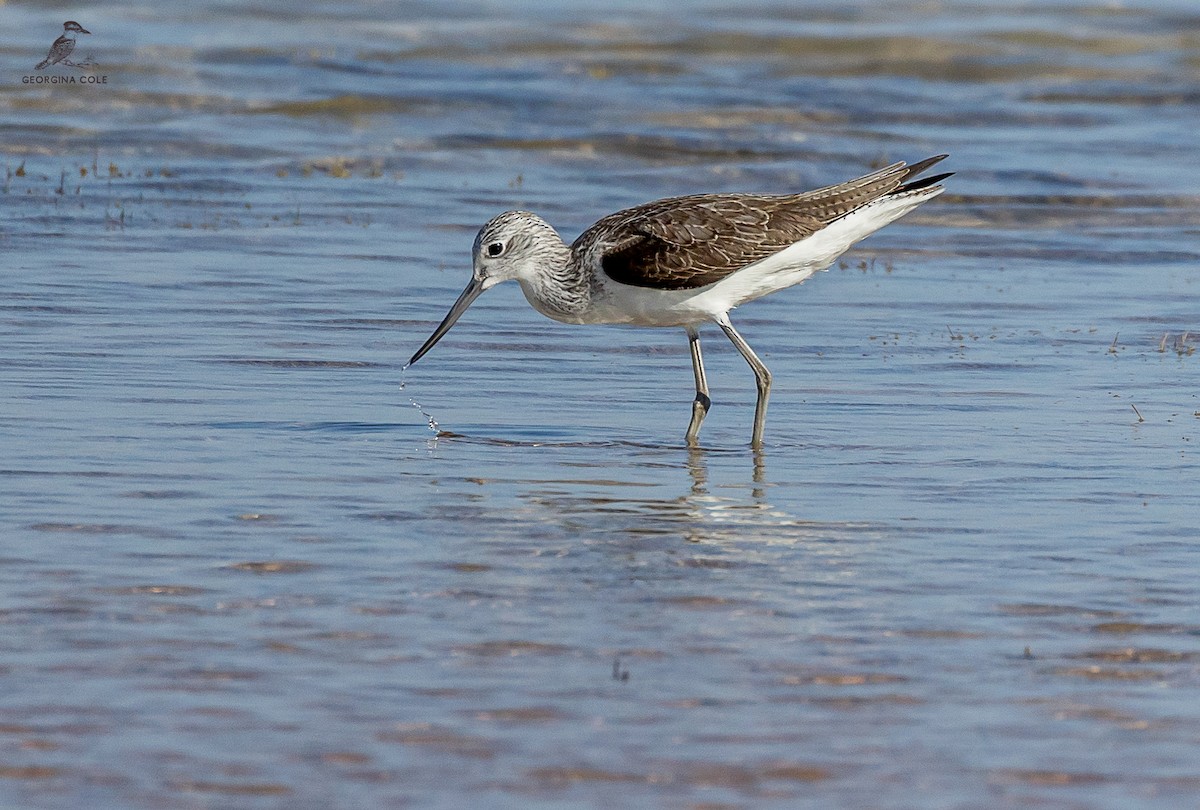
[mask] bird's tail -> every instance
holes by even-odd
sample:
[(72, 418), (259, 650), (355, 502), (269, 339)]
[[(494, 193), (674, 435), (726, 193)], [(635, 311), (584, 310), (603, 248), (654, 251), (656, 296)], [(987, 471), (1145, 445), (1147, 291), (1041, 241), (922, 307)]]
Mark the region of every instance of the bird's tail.
[(34, 70), (42, 70), (50, 64), (50, 60), (51, 59), (47, 58), (35, 66)]
[[(946, 189), (938, 183), (950, 174), (940, 174), (926, 178), (916, 178), (917, 175), (944, 159), (947, 155), (938, 155), (907, 166), (888, 167), (880, 173), (899, 171), (900, 184), (891, 191), (879, 196), (839, 217), (805, 241), (806, 245), (819, 240), (830, 263), (855, 243), (911, 211), (921, 204), (941, 194)], [(892, 183), (896, 180), (894, 173)]]
[(925, 159), (905, 167), (901, 185), (889, 193), (895, 195), (930, 187), (954, 174), (953, 172), (945, 173), (923, 178), (916, 178), (924, 171), (948, 157), (945, 153)]

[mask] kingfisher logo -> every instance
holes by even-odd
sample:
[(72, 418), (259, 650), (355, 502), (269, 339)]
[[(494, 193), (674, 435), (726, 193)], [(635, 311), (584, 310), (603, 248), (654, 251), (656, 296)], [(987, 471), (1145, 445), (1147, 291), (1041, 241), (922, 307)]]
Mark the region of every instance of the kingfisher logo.
[(88, 66), (88, 62), (75, 62), (70, 59), (76, 47), (76, 35), (81, 34), (91, 34), (91, 32), (83, 28), (77, 21), (66, 21), (63, 26), (63, 34), (54, 41), (45, 59), (35, 66), (35, 70), (42, 70), (51, 65), (61, 64), (65, 66), (81, 68)]
[[(66, 21), (63, 25), (63, 33), (52, 44), (45, 58), (34, 67), (34, 71), (43, 71), (49, 67), (58, 66), (85, 70), (94, 66), (94, 60), (89, 56), (82, 59), (74, 58), (78, 36), (92, 34), (77, 21)], [(44, 74), (23, 76), (22, 83), (27, 84), (107, 84), (107, 76), (90, 73), (79, 75)]]

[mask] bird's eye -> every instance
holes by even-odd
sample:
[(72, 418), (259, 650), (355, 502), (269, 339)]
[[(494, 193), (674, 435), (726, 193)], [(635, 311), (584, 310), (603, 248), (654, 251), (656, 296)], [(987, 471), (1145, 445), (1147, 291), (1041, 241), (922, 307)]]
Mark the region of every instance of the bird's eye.
[(487, 255), (490, 257), (498, 257), (504, 252), (504, 244), (501, 242), (492, 242), (487, 247)]

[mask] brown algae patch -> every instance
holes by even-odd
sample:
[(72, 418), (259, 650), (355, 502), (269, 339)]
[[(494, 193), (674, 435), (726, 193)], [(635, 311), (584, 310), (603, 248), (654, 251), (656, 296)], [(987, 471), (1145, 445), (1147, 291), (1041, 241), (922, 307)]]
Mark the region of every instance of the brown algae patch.
[(825, 673), (806, 676), (785, 676), (780, 682), (786, 685), (800, 685), (855, 686), (875, 684), (896, 683), (906, 682), (908, 680), (902, 676), (879, 673)]
[(209, 589), (194, 586), (178, 585), (139, 585), (135, 586), (116, 586), (96, 589), (100, 592), (115, 595), (142, 595), (165, 596), (197, 596), (210, 593)]
[(814, 698), (805, 702), (822, 707), (846, 711), (854, 711), (864, 709), (872, 709), (885, 706), (917, 706), (925, 704), (925, 700), (916, 696), (897, 693), (886, 693), (877, 695), (863, 696), (845, 696), (822, 698)]
[(1146, 648), (1141, 649), (1129, 647), (1130, 648), (1094, 650), (1082, 653), (1072, 657), (1115, 663), (1179, 663), (1194, 660), (1198, 657), (1198, 653), (1188, 653), (1162, 649)]
[(313, 563), (300, 560), (278, 560), (274, 561), (250, 561), (231, 564), (223, 567), (229, 570), (243, 571), (258, 574), (275, 574), (279, 573), (288, 574), (307, 572), (318, 567)]
[(326, 764), (348, 766), (355, 766), (369, 764), (372, 760), (370, 756), (359, 752), (341, 751), (323, 753), (320, 757), (320, 761)]
[(1000, 605), (999, 610), (1006, 615), (1025, 616), (1080, 616), (1090, 618), (1108, 618), (1117, 619), (1124, 615), (1115, 611), (1092, 609), (1078, 606), (1035, 603), (1014, 603)]
[(703, 595), (681, 595), (661, 598), (657, 601), (663, 604), (693, 610), (710, 610), (734, 607), (743, 607), (747, 604), (744, 600), (727, 597)]
[(512, 657), (524, 655), (562, 655), (571, 652), (572, 648), (564, 645), (523, 640), (496, 640), (472, 644), (460, 645), (453, 648), (456, 652), (485, 657)]
[(448, 570), (460, 573), (483, 573), (493, 570), (491, 565), (478, 563), (460, 562), (449, 562), (443, 566)]
[(280, 796), (289, 795), (293, 792), (290, 787), (276, 783), (243, 783), (188, 780), (173, 783), (173, 787), (180, 792), (213, 794), (229, 796)]
[(485, 722), (512, 724), (529, 724), (555, 722), (569, 719), (569, 715), (552, 706), (530, 706), (511, 708), (482, 710), (471, 713), (474, 719)]
[(1085, 772), (1076, 772), (1034, 769), (1002, 769), (992, 773), (993, 780), (1006, 784), (1017, 784), (1055, 786), (1091, 785), (1104, 783), (1110, 781), (1108, 777), (1101, 774)]
[(617, 771), (585, 765), (550, 766), (532, 769), (526, 773), (527, 778), (547, 788), (563, 788), (582, 783), (610, 783), (672, 785), (691, 787), (732, 789), (744, 794), (756, 794), (768, 789), (768, 784), (774, 782), (809, 783), (826, 780), (834, 776), (831, 768), (804, 763), (772, 761), (756, 765), (744, 765), (719, 762), (689, 761), (661, 763), (644, 772)]
[(498, 745), (495, 741), (482, 737), (460, 733), (447, 728), (426, 723), (404, 724), (378, 733), (376, 737), (379, 741), (406, 745), (427, 747), (445, 753), (476, 759), (492, 759), (498, 752)]
[(1092, 632), (1098, 633), (1122, 635), (1139, 633), (1160, 634), (1195, 634), (1200, 631), (1196, 628), (1183, 625), (1160, 623), (1145, 623), (1129, 621), (1113, 621), (1096, 624), (1091, 628)]
[(4, 779), (27, 780), (37, 780), (58, 778), (65, 773), (61, 768), (46, 766), (30, 765), (22, 766), (0, 765), (0, 778)]
[(529, 770), (526, 775), (529, 779), (548, 787), (565, 787), (575, 783), (646, 783), (652, 781), (650, 775), (618, 771), (614, 771), (585, 766), (551, 766)]
[(252, 114), (277, 114), (293, 117), (326, 116), (344, 118), (355, 118), (369, 115), (406, 113), (414, 109), (416, 105), (409, 101), (392, 97), (380, 96), (366, 96), (354, 94), (345, 94), (323, 99), (278, 102), (263, 106), (254, 107), (246, 111)]
[(1160, 671), (1155, 669), (1128, 669), (1113, 667), (1103, 667), (1095, 665), (1079, 667), (1063, 667), (1052, 670), (1053, 674), (1098, 681), (1146, 681), (1161, 680), (1165, 678), (1164, 674)]

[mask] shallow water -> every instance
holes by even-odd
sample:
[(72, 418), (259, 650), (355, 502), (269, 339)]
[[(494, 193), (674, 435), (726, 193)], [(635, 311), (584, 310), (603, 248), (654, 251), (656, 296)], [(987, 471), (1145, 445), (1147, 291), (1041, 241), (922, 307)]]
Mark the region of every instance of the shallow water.
[[(422, 4), (291, 7), (269, 2), (199, 5), (183, 10), (103, 5), (78, 12), (102, 86), (22, 84), (60, 29), (63, 12), (23, 3), (0, 8), (3, 296), (0, 300), (0, 626), (0, 804), (16, 807), (1181, 807), (1200, 795), (1200, 614), (1197, 438), (1200, 434), (1200, 197), (1195, 125), (1200, 99), (1200, 19), (1192, 3), (915, 4), (671, 5)], [(699, 452), (683, 447), (692, 379), (682, 331), (562, 326), (533, 313), (516, 288), (490, 291), (419, 366), (402, 368), (466, 283), (474, 229), (504, 208), (535, 209), (571, 237), (601, 214), (655, 197), (712, 190), (783, 191), (841, 181), (885, 162), (950, 151), (948, 193), (865, 242), (826, 276), (738, 310), (733, 320), (776, 374), (764, 452), (749, 452), (753, 379), (716, 329), (704, 333), (713, 404)]]

